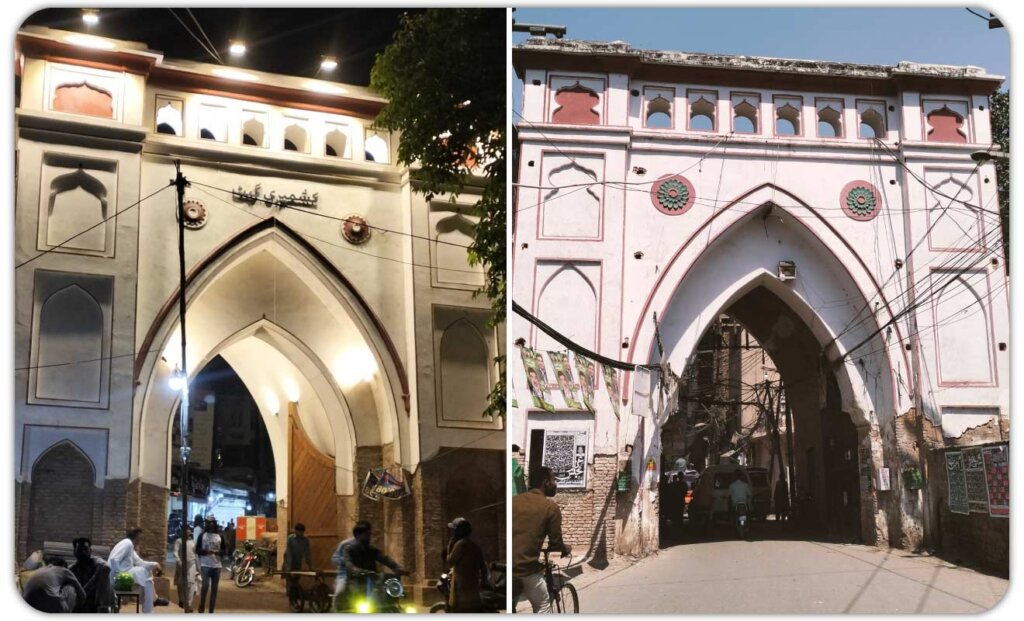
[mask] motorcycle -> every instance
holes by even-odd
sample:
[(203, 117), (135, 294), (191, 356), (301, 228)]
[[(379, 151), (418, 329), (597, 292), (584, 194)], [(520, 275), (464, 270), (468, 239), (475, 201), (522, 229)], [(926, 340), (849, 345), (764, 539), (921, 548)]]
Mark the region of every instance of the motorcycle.
[[(496, 613), (507, 609), (505, 589), (506, 579), (506, 564), (493, 561), (489, 566), (490, 574), (490, 583), (488, 587), (481, 590), (482, 613)], [(451, 583), (451, 575), (447, 572), (441, 574), (437, 587), (438, 591), (443, 595), (444, 599), (433, 604), (430, 609), (430, 613), (449, 613), (448, 604)]]
[[(407, 594), (400, 578), (407, 572), (398, 572), (387, 574), (369, 571), (360, 571), (349, 576), (351, 587), (348, 596), (349, 611), (362, 614), (379, 613), (417, 613), (414, 605), (410, 603), (402, 603)], [(359, 583), (365, 581), (365, 586)]]
[(746, 503), (737, 503), (734, 510), (735, 514), (736, 532), (738, 537), (742, 539), (746, 537), (746, 530), (748, 518), (748, 508)]
[[(234, 582), (239, 588), (243, 588), (252, 584), (255, 580), (255, 574), (256, 554), (254, 544), (247, 540), (244, 545), (245, 550), (240, 559), (232, 563), (232, 571)], [(239, 553), (236, 549), (236, 558)]]

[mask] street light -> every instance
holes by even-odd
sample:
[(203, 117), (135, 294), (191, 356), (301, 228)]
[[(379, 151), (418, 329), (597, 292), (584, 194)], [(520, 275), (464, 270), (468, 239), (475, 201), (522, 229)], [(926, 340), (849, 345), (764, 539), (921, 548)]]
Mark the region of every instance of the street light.
[(229, 51), (232, 56), (243, 56), (246, 52), (246, 46), (244, 42), (239, 40), (233, 40), (230, 44)]
[(330, 72), (337, 68), (338, 64), (337, 59), (333, 56), (322, 56), (322, 59), (320, 67), (321, 71)]
[(1003, 151), (989, 150), (985, 150), (983, 151), (978, 151), (971, 153), (971, 159), (979, 164), (982, 163), (993, 160), (1001, 162), (1008, 161), (1009, 159), (1009, 155)]
[(99, 18), (98, 10), (94, 9), (82, 9), (82, 19), (84, 23), (88, 26), (92, 26), (98, 24)]

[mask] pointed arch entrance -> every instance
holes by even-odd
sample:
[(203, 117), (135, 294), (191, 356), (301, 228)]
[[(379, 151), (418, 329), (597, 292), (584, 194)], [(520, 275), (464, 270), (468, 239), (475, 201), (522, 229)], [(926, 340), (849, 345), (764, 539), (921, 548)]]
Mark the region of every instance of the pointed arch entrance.
[[(837, 233), (829, 219), (786, 190), (766, 184), (745, 193), (709, 218), (676, 252), (649, 297), (633, 333), (630, 361), (640, 363), (659, 362), (652, 312), (657, 312), (665, 359), (678, 374), (695, 360), (698, 343), (712, 324), (725, 313), (734, 318), (761, 342), (779, 368), (794, 415), (796, 432), (805, 431), (796, 449), (798, 479), (804, 495), (812, 498), (819, 523), (838, 532), (850, 531), (867, 543), (886, 539), (888, 514), (899, 513), (887, 500), (880, 507), (871, 476), (883, 463), (880, 433), (896, 414), (910, 408), (910, 397), (898, 384), (909, 373), (898, 325), (871, 336), (891, 319), (890, 292), (874, 279), (855, 249)], [(661, 420), (644, 437), (645, 457), (661, 458)], [(792, 262), (796, 267), (796, 279), (780, 279), (781, 262)], [(840, 443), (842, 464), (823, 456)], [(841, 512), (828, 508), (839, 502)]]
[[(382, 454), (393, 455), (393, 463), (412, 464), (416, 458), (407, 409), (408, 385), (403, 368), (386, 330), (339, 270), (306, 241), (280, 222), (266, 221), (244, 231), (197, 264), (189, 275), (186, 289), (188, 340), (186, 360), (181, 362), (176, 307), (177, 293), (172, 294), (149, 328), (135, 369), (140, 392), (135, 405), (135, 435), (132, 479), (137, 488), (139, 521), (156, 534), (142, 546), (156, 545), (165, 525), (158, 518), (149, 498), (165, 494), (170, 485), (172, 419), (179, 395), (167, 385), (176, 368), (183, 367), (190, 379), (218, 354), (229, 363), (254, 398), (269, 435), (276, 465), (276, 493), (279, 542), (283, 542), (290, 528), (308, 518), (292, 511), (294, 500), (303, 494), (295, 486), (315, 484), (292, 475), (294, 438), (292, 419), (303, 429), (310, 449), (330, 467), (329, 486), (316, 478), (317, 489), (336, 509), (329, 518), (318, 514), (315, 521), (330, 539), (349, 528), (358, 498), (359, 470), (365, 466), (382, 466)], [(316, 554), (314, 560), (326, 567), (330, 554)], [(129, 521), (135, 501), (129, 498)], [(368, 464), (364, 454), (378, 455)]]

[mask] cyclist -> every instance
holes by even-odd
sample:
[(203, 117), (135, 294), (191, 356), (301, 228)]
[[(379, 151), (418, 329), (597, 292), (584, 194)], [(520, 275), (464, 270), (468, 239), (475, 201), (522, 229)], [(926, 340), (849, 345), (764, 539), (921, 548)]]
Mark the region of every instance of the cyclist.
[(550, 603), (543, 563), (539, 560), (545, 538), (550, 549), (560, 551), (563, 557), (571, 552), (571, 547), (563, 541), (561, 528), (562, 516), (559, 506), (551, 499), (557, 492), (557, 484), (553, 471), (547, 467), (538, 467), (530, 471), (528, 492), (514, 496), (512, 506), (512, 524), (513, 578), (522, 581), (522, 594), (530, 601), (534, 613), (549, 611)]

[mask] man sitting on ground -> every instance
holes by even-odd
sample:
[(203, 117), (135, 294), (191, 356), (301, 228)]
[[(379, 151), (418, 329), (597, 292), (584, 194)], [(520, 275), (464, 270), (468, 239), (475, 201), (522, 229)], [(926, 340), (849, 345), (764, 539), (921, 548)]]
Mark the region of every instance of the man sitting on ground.
[(48, 613), (73, 613), (86, 600), (86, 594), (75, 575), (69, 570), (65, 561), (61, 557), (52, 556), (44, 559), (46, 565), (35, 570), (25, 583), (23, 590), (23, 597), (28, 604), (37, 610)]

